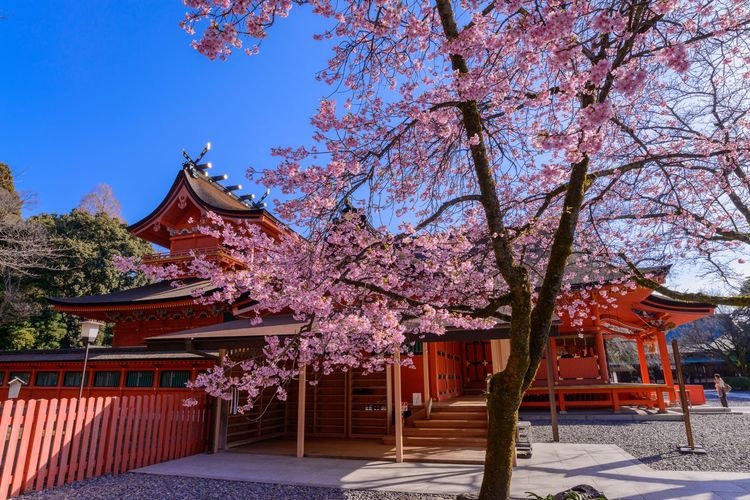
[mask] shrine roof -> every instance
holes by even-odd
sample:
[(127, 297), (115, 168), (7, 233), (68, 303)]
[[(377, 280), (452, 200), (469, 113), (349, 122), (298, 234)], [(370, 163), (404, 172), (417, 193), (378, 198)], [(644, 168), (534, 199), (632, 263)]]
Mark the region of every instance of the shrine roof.
[[(89, 362), (93, 361), (158, 360), (191, 360), (206, 359), (201, 356), (183, 351), (150, 350), (145, 347), (129, 347), (119, 348), (99, 346), (92, 346), (89, 351)], [(84, 361), (85, 348), (71, 348), (69, 349), (41, 349), (10, 351), (0, 351), (0, 362), (4, 363), (33, 362), (47, 361), (51, 362), (64, 361)]]
[(194, 349), (215, 349), (242, 346), (244, 342), (254, 339), (258, 339), (267, 336), (278, 336), (297, 335), (307, 322), (295, 320), (290, 314), (264, 317), (262, 323), (253, 325), (249, 319), (241, 319), (146, 338), (145, 340), (149, 348), (160, 349), (166, 346), (170, 349), (184, 347), (187, 341), (191, 344)]
[(48, 297), (47, 299), (52, 305), (63, 306), (104, 306), (161, 303), (174, 301), (191, 300), (198, 294), (206, 293), (214, 289), (209, 280), (194, 278), (190, 278), (181, 281), (179, 285), (175, 286), (173, 281), (169, 280), (143, 286), (100, 295), (92, 295), (68, 298), (64, 297)]
[[(606, 263), (592, 263), (587, 266), (569, 266), (572, 272), (569, 278), (572, 284), (572, 288), (577, 288), (628, 281), (632, 280), (632, 273), (629, 269)], [(653, 277), (657, 281), (666, 278), (671, 268), (671, 264), (662, 266), (646, 267), (639, 267), (638, 271), (644, 275)]]
[(206, 174), (187, 166), (179, 171), (167, 194), (158, 206), (148, 215), (127, 228), (130, 232), (148, 241), (164, 247), (168, 247), (169, 238), (165, 228), (160, 227), (164, 221), (163, 216), (171, 211), (177, 210), (182, 211), (188, 198), (194, 206), (203, 211), (209, 211), (233, 219), (264, 219), (279, 227), (284, 226), (278, 219), (265, 209), (254, 206), (250, 203), (242, 200), (231, 191)]
[(238, 212), (249, 215), (263, 213), (264, 209), (250, 208), (233, 195), (224, 190), (220, 184), (208, 180), (207, 176), (197, 175), (191, 175), (186, 169), (182, 169), (178, 174), (178, 179), (183, 176), (188, 184), (199, 200), (203, 202), (207, 207), (216, 210)]
[(714, 304), (682, 301), (667, 297), (657, 292), (652, 292), (648, 297), (641, 302), (641, 304), (662, 309), (674, 311), (688, 311), (708, 309), (712, 310), (717, 306)]

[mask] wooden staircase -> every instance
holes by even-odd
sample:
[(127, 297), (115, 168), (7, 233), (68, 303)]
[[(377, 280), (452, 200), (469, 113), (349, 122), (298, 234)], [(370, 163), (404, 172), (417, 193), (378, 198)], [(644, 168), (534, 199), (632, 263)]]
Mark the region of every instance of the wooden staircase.
[[(432, 410), (429, 419), (417, 419), (413, 421), (412, 425), (404, 427), (404, 446), (435, 446), (443, 447), (447, 446), (462, 447), (485, 447), (487, 435), (487, 420), (486, 407), (482, 405), (449, 405), (439, 406), (435, 405)], [(395, 444), (395, 436), (391, 435), (383, 437), (384, 444)]]

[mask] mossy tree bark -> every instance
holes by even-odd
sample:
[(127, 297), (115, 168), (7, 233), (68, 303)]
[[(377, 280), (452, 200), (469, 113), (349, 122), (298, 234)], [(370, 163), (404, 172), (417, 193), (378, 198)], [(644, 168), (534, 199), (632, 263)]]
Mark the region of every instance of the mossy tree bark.
[[(511, 353), (506, 368), (492, 376), (487, 401), (489, 418), (485, 468), (480, 498), (486, 500), (506, 499), (510, 497), (515, 434), (519, 409), (523, 395), (531, 384), (541, 361), (547, 343), (557, 296), (561, 288), (567, 260), (570, 255), (587, 182), (588, 157), (572, 165), (559, 222), (550, 251), (550, 258), (542, 284), (537, 293), (536, 301), (532, 303), (532, 288), (526, 268), (513, 257), (511, 241), (505, 226), (494, 176), (483, 137), (482, 119), (477, 101), (467, 100), (457, 104), (468, 137), (479, 137), (479, 143), (471, 145), (471, 156), (480, 192), (481, 203), (484, 209), (496, 264), (501, 274), (509, 286), (511, 311), (510, 330)], [(451, 41), (459, 34), (450, 0), (437, 0), (437, 8), (445, 35)], [(450, 59), (453, 67), (460, 77), (469, 73), (467, 62), (462, 56), (453, 54)], [(593, 96), (583, 96), (581, 108), (594, 102)]]

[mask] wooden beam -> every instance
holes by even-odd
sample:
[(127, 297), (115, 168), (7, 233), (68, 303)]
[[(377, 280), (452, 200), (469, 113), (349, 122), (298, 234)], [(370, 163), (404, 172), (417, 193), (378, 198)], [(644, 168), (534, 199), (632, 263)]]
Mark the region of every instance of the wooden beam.
[(296, 455), (298, 459), (304, 457), (304, 447), (305, 441), (304, 437), (305, 431), (306, 389), (306, 365), (302, 364), (300, 368), (299, 375), (298, 400), (297, 427), (297, 440)]
[(401, 410), (401, 377), (400, 354), (400, 346), (396, 346), (394, 349), (394, 392), (395, 414), (395, 435), (396, 457), (396, 462), (399, 463), (403, 462), (403, 416)]

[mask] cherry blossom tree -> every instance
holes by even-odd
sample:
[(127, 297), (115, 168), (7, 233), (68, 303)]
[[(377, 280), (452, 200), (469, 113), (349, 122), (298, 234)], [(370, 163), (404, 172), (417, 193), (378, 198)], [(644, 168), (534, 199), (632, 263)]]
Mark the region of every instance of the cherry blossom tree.
[(98, 184), (94, 189), (83, 196), (77, 208), (93, 215), (103, 213), (115, 219), (124, 221), (121, 211), (121, 205), (115, 195), (111, 186), (107, 184)]
[[(707, 264), (748, 251), (747, 111), (746, 89), (750, 12), (742, 0), (510, 0), (506, 1), (448, 0), (184, 0), (190, 10), (181, 25), (187, 32), (200, 34), (193, 47), (211, 59), (226, 59), (239, 48), (253, 55), (273, 24), (300, 9), (312, 9), (328, 27), (316, 37), (334, 47), (327, 68), (317, 76), (335, 90), (311, 120), (316, 130), (309, 144), (275, 148), (279, 166), (249, 176), (292, 197), (278, 206), (278, 213), (299, 231), (273, 239), (251, 226), (228, 225), (216, 217), (203, 230), (221, 238), (246, 268), (227, 271), (198, 258), (186, 272), (212, 278), (221, 289), (210, 300), (231, 300), (248, 292), (258, 314), (289, 309), (309, 324), (297, 338), (268, 340), (263, 357), (242, 362), (244, 376), (230, 377), (217, 367), (197, 382), (213, 395), (227, 397), (233, 387), (248, 395), (248, 406), (263, 389), (276, 386), (279, 398), (302, 363), (322, 373), (360, 366), (373, 371), (395, 362), (398, 349), (410, 363), (404, 344), (423, 333), (443, 333), (447, 327), (488, 328), (506, 321), (512, 349), (506, 368), (491, 377), (487, 397), (490, 423), (481, 498), (509, 498), (517, 411), (543, 356), (554, 314), (568, 315), (576, 325), (589, 314), (590, 289), (566, 295), (573, 283), (597, 283), (621, 268), (621, 291), (639, 282), (675, 297), (733, 305), (750, 304), (748, 295), (710, 297), (671, 290), (641, 268), (699, 258)], [(160, 277), (186, 270), (152, 269)]]

